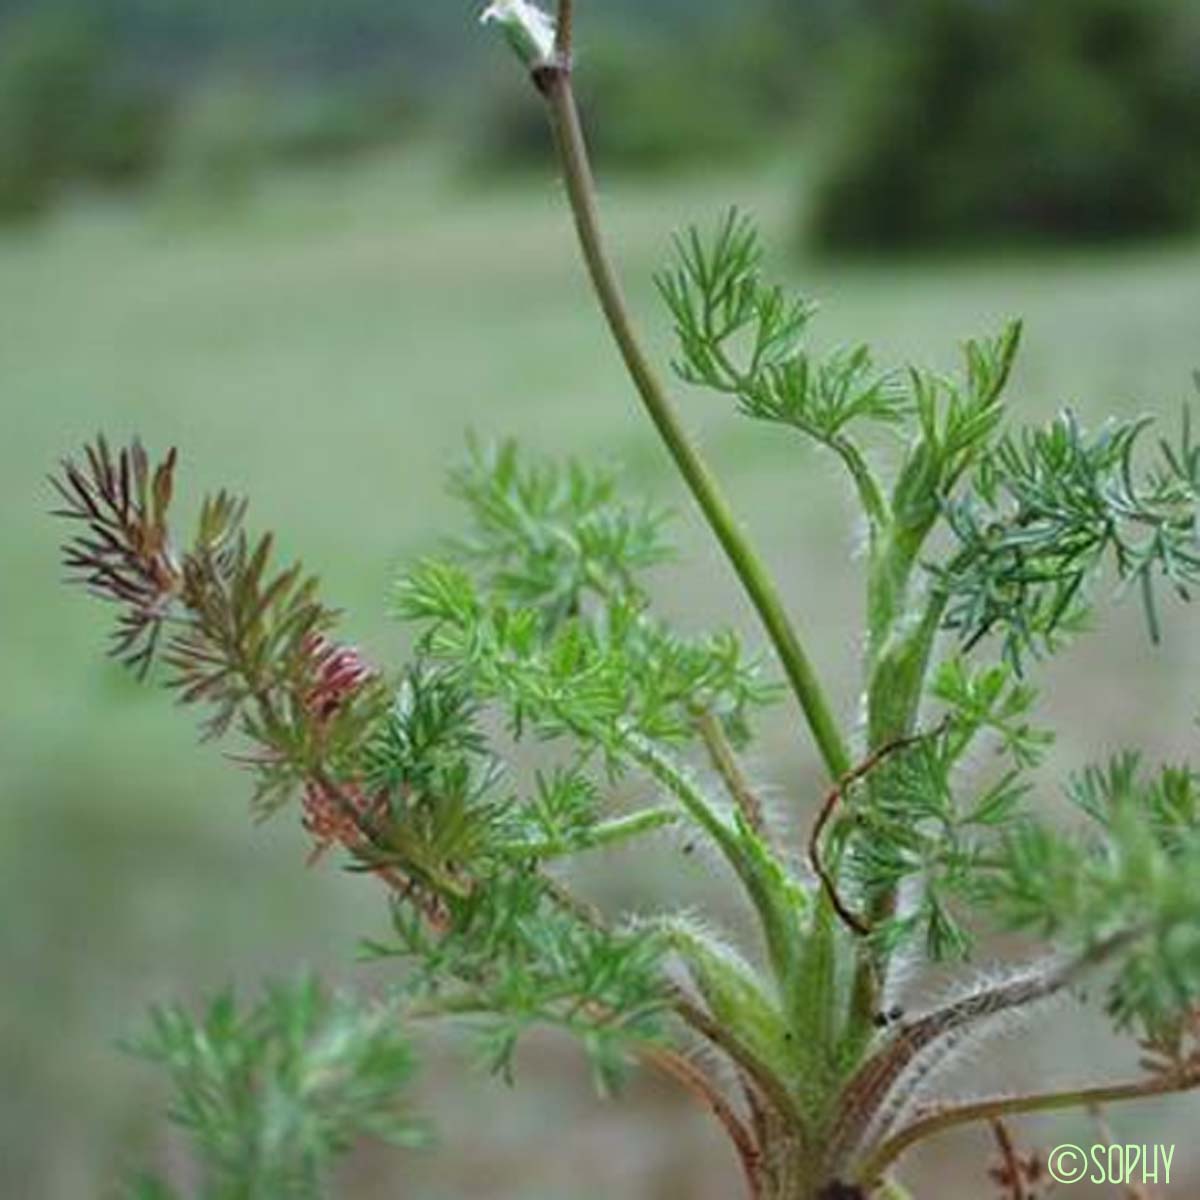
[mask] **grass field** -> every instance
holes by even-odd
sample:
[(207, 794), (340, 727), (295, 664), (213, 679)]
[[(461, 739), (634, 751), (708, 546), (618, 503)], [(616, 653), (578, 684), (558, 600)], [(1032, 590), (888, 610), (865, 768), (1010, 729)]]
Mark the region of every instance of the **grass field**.
[[(630, 485), (678, 505), (685, 561), (661, 576), (661, 602), (687, 624), (727, 620), (752, 630), (746, 611), (670, 476), (593, 315), (552, 179), (468, 187), (433, 153), (333, 173), (271, 178), (244, 210), (200, 216), (152, 199), (131, 208), (81, 200), (44, 229), (0, 236), (0, 570), (0, 789), (0, 1078), (0, 1195), (55, 1200), (101, 1195), (123, 1165), (156, 1145), (145, 1072), (112, 1049), (149, 1000), (315, 962), (351, 975), (354, 937), (380, 932), (384, 916), (363, 883), (303, 866), (303, 839), (287, 820), (255, 830), (244, 817), (245, 784), (164, 700), (99, 659), (105, 614), (59, 587), (46, 470), (96, 430), (182, 448), (181, 489), (192, 498), (218, 483), (253, 493), (253, 523), (280, 529), (282, 545), (321, 572), (354, 637), (393, 662), (403, 645), (386, 618), (386, 588), (394, 566), (455, 529), (439, 480), (470, 428), (550, 451), (610, 456), (628, 465)], [(1200, 357), (1200, 243), (1083, 253), (845, 265), (797, 262), (791, 255), (795, 172), (777, 164), (750, 176), (614, 184), (603, 196), (633, 299), (665, 357), (669, 345), (650, 281), (674, 226), (711, 219), (733, 200), (759, 215), (782, 272), (825, 303), (819, 339), (871, 338), (884, 362), (953, 364), (958, 342), (1019, 313), (1028, 319), (1027, 351), (1012, 394), (1020, 416), (1039, 417), (1068, 402), (1085, 416), (1145, 409), (1175, 421)], [(384, 1183), (381, 1162), (363, 1162), (354, 1195), (464, 1198), (719, 1197), (735, 1177), (703, 1119), (646, 1083), (632, 1121), (611, 1108), (598, 1121), (570, 1060), (548, 1051), (530, 1064), (544, 1091), (498, 1113), (498, 1084), (439, 1084), (429, 1103), (444, 1116), (451, 1147), (471, 1129), (472, 1152), (401, 1165), (402, 1189)], [(782, 575), (843, 714), (856, 713), (857, 537), (834, 469), (805, 446), (743, 422), (699, 395), (687, 410), (746, 518)], [(1058, 752), (1065, 764), (1141, 739), (1162, 753), (1194, 743), (1200, 644), (1192, 617), (1171, 613), (1169, 653), (1150, 651), (1124, 608), (1048, 676), (1047, 704), (1069, 727)], [(809, 750), (784, 709), (772, 716), (757, 769), (808, 805), (817, 781)], [(556, 1161), (525, 1162), (526, 1134), (551, 1114), (563, 1133)], [(1056, 1035), (1062, 1062), (1101, 1061), (1077, 1023)], [(701, 877), (679, 885), (702, 895)]]

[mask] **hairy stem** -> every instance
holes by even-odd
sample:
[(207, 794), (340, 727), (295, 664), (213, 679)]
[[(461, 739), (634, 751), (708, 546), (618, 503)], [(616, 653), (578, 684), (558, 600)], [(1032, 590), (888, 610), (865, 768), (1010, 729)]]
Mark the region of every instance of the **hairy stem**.
[(636, 333), (624, 295), (601, 234), (594, 179), (571, 80), (569, 26), (564, 37), (564, 16), (569, 20), (570, 4), (559, 6), (559, 60), (535, 70), (535, 80), (546, 101), (556, 137), (569, 198), (581, 247), (595, 291), (616, 343), (645, 408), (758, 613), (775, 648), (830, 775), (838, 778), (850, 768), (850, 757), (840, 729), (775, 584), (735, 518), (710, 469), (690, 441)]
[(1129, 1100), (1180, 1093), (1200, 1086), (1200, 1071), (1191, 1071), (1181, 1074), (1155, 1076), (1125, 1083), (1020, 1096), (998, 1096), (939, 1110), (915, 1121), (879, 1146), (859, 1171), (859, 1180), (868, 1187), (913, 1145), (956, 1127), (981, 1121), (991, 1121), (1010, 1116), (1088, 1107)]
[[(895, 640), (898, 644), (889, 646), (889, 634), (902, 619), (908, 600), (908, 579), (920, 541), (911, 547), (891, 545), (881, 553), (886, 562), (880, 573), (889, 581), (886, 587), (873, 580), (870, 588), (871, 632), (871, 671), (868, 706), (868, 745), (875, 751), (897, 738), (911, 737), (915, 728), (925, 679), (945, 605), (945, 596), (934, 591), (927, 597), (916, 625)], [(871, 944), (861, 945), (852, 998), (853, 1016), (860, 1038), (868, 1038), (879, 999), (885, 987), (889, 963)], [(898, 896), (894, 888), (874, 896), (866, 922), (876, 927), (895, 914)]]
[(584, 851), (612, 847), (679, 823), (684, 815), (674, 808), (661, 807), (646, 809), (599, 823), (589, 830), (585, 844), (570, 838), (547, 838), (540, 841), (521, 844), (519, 848), (522, 854), (541, 861), (572, 856)]
[(750, 828), (761, 837), (767, 838), (766, 821), (761, 801), (749, 784), (718, 718), (709, 712), (703, 712), (696, 718), (696, 726), (714, 768), (720, 776), (729, 794), (741, 812)]
[(750, 1196), (756, 1199), (760, 1194), (760, 1172), (761, 1152), (753, 1135), (709, 1077), (685, 1057), (660, 1047), (646, 1045), (637, 1051), (639, 1059), (678, 1082), (704, 1103), (723, 1126), (734, 1145), (747, 1180)]
[(801, 939), (797, 914), (788, 905), (779, 903), (763, 876), (760, 866), (748, 853), (734, 828), (714, 811), (707, 799), (686, 772), (659, 747), (641, 736), (631, 735), (626, 739), (626, 747), (632, 759), (675, 796), (718, 847), (742, 884), (758, 915), (770, 961), (779, 980), (785, 982), (792, 978), (797, 950)]
[(869, 1129), (877, 1136), (885, 1136), (922, 1080), (979, 1023), (1054, 997), (1112, 957), (1137, 935), (1124, 932), (1101, 943), (1076, 959), (1029, 973), (1005, 983), (974, 992), (900, 1026), (884, 1046), (861, 1066), (843, 1090), (829, 1140), (830, 1161), (836, 1166), (850, 1159)]
[(756, 1090), (756, 1099), (769, 1105), (794, 1133), (803, 1139), (807, 1136), (806, 1122), (794, 1098), (774, 1072), (770, 1064), (764, 1064), (755, 1053), (745, 1046), (734, 1033), (678, 987), (672, 987), (672, 1009), (683, 1023), (725, 1056), (735, 1065), (745, 1084)]

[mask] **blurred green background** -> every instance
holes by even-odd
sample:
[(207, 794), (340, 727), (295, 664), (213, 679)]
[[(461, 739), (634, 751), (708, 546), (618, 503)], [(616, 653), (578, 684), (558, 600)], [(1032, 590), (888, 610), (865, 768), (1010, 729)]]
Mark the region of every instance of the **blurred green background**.
[[(0, 696), (0, 1195), (55, 1200), (108, 1195), (125, 1168), (152, 1156), (187, 1177), (177, 1145), (163, 1138), (157, 1081), (113, 1048), (150, 1002), (314, 964), (366, 988), (387, 981), (380, 968), (355, 965), (355, 939), (385, 932), (384, 911), (368, 882), (304, 864), (305, 838), (288, 818), (255, 829), (245, 816), (246, 783), (164, 698), (100, 659), (107, 614), (60, 586), (46, 470), (97, 430), (181, 448), (184, 494), (224, 484), (253, 494), (253, 518), (321, 573), (354, 638), (387, 663), (405, 652), (385, 605), (396, 564), (432, 547), (458, 520), (440, 486), (469, 429), (550, 451), (605, 455), (626, 464), (630, 486), (679, 507), (682, 561), (658, 576), (658, 599), (682, 624), (755, 626), (642, 419), (591, 306), (549, 161), (538, 109), (502, 48), (474, 28), (475, 4), (398, 0), (90, 0), (86, 7), (0, 0), (0, 634), (5, 683)], [(740, 203), (760, 218), (779, 273), (824, 303), (820, 340), (871, 339), (884, 361), (952, 366), (961, 339), (1024, 314), (1030, 339), (1012, 394), (1017, 417), (1035, 420), (1068, 403), (1087, 417), (1146, 410), (1175, 422), (1200, 359), (1200, 240), (1196, 233), (1200, 63), (1194, 6), (1138, 0), (911, 0), (595, 3), (582, 5), (581, 88), (594, 119), (604, 206), (635, 305), (665, 360), (669, 333), (650, 284), (673, 229)], [(708, 1120), (663, 1084), (640, 1078), (623, 1107), (594, 1100), (575, 1050), (552, 1039), (530, 1045), (516, 1094), (470, 1070), (454, 1044), (430, 1046), (423, 1099), (444, 1141), (438, 1154), (362, 1154), (347, 1168), (346, 1197), (704, 1200), (736, 1193), (737, 1172)], [(685, 396), (688, 417), (783, 580), (846, 720), (858, 704), (859, 535), (837, 470), (805, 445), (742, 422), (707, 397)], [(1151, 650), (1126, 604), (1045, 674), (1046, 707), (1064, 731), (1045, 788), (1053, 804), (1056, 772), (1131, 744), (1155, 757), (1194, 752), (1200, 640), (1186, 611), (1170, 614), (1166, 650)], [(1047, 1016), (1033, 1040), (980, 1054), (957, 1073), (963, 1091), (1132, 1069), (1135, 1058), (1088, 1015), (1067, 1008)], [(652, 860), (605, 857), (580, 885), (612, 904), (702, 904), (735, 925), (713, 894), (713, 867), (664, 846)], [(768, 718), (752, 765), (797, 833), (820, 793), (820, 773), (788, 709)], [(1171, 1195), (1197, 1190), (1200, 1160), (1185, 1137), (1200, 1110), (1187, 1099), (1111, 1113), (1121, 1140), (1180, 1142)], [(985, 1138), (969, 1132), (913, 1161), (921, 1197), (982, 1196)], [(1034, 1142), (1091, 1141), (1082, 1123), (1030, 1122)], [(932, 985), (914, 977), (910, 1004)]]

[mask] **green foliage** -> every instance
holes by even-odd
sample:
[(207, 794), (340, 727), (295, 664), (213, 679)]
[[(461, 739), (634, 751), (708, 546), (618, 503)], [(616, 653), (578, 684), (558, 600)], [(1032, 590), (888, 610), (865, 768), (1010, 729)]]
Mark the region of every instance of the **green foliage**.
[(911, 387), (920, 433), (895, 486), (896, 509), (900, 520), (910, 527), (920, 527), (933, 499), (948, 497), (970, 466), (982, 458), (1004, 417), (1003, 397), (1019, 347), (1022, 329), (1019, 323), (1012, 323), (995, 339), (965, 343), (965, 379), (960, 383), (921, 369), (910, 369)]
[(814, 309), (807, 301), (789, 299), (780, 287), (763, 281), (763, 252), (753, 223), (735, 210), (726, 215), (709, 245), (695, 228), (676, 240), (677, 267), (658, 276), (658, 287), (673, 317), (681, 353), (674, 370), (685, 382), (735, 397), (741, 412), (754, 418), (790, 426), (841, 455), (858, 484), (869, 513), (876, 515), (881, 501), (859, 450), (845, 434), (852, 422), (863, 421), (893, 425), (902, 420), (907, 399), (892, 376), (876, 371), (865, 345), (834, 352), (822, 360), (805, 351), (803, 343)]
[(423, 653), (460, 671), (483, 696), (503, 703), (518, 736), (528, 728), (545, 738), (580, 735), (615, 753), (633, 732), (668, 741), (688, 738), (696, 711), (718, 711), (740, 735), (750, 709), (769, 700), (773, 691), (760, 681), (756, 665), (744, 659), (737, 639), (731, 632), (701, 639), (683, 638), (649, 616), (641, 603), (622, 599), (590, 618), (574, 617), (544, 638), (540, 611), (490, 603), (464, 571), (441, 563), (429, 563), (402, 582), (399, 598), (400, 614), (427, 627), (421, 643)]
[[(413, 1074), (413, 1055), (394, 1004), (364, 1005), (328, 991), (310, 977), (295, 984), (272, 986), (254, 1007), (241, 1009), (230, 991), (213, 998), (199, 1018), (177, 1005), (152, 1010), (150, 1029), (129, 1046), (130, 1051), (165, 1070), (173, 1089), (171, 1119), (187, 1133), (203, 1173), (203, 1195), (211, 1200), (297, 1200), (324, 1195), (331, 1165), (363, 1138), (383, 1139), (401, 1147), (421, 1144), (425, 1134), (399, 1098)], [(174, 1195), (165, 1183), (143, 1178), (135, 1183), (128, 1195), (143, 1200)]]
[(1089, 819), (1086, 829), (1064, 833), (1029, 817), (1007, 836), (1003, 859), (987, 883), (985, 894), (1015, 927), (1034, 930), (1088, 952), (1114, 939), (1129, 941), (1108, 992), (1108, 1008), (1121, 1029), (1135, 1024), (1148, 1036), (1160, 1034), (1194, 1005), (1200, 990), (1200, 943), (1196, 922), (1200, 893), (1200, 779), (1191, 767), (1167, 767), (1148, 779), (1136, 754), (1127, 753), (1114, 759), (1107, 768), (1089, 767), (1071, 781), (1067, 796)]
[(422, 794), (438, 790), (448, 776), (457, 773), (464, 764), (486, 759), (487, 745), (478, 723), (479, 706), (473, 697), (449, 677), (415, 667), (405, 673), (397, 688), (394, 701), (384, 720), (378, 724), (366, 749), (367, 779), (372, 789), (405, 790)]
[[(354, 869), (388, 890), (394, 934), (368, 954), (401, 962), (402, 983), (382, 1025), (347, 1016), (314, 986), (274, 994), (244, 1020), (225, 996), (197, 1023), (177, 1009), (160, 1011), (144, 1052), (167, 1066), (220, 1194), (317, 1194), (329, 1160), (361, 1132), (409, 1133), (386, 1119), (409, 1062), (393, 1021), (451, 1018), (476, 1026), (487, 1065), (511, 1081), (521, 1036), (535, 1025), (565, 1030), (583, 1043), (601, 1089), (612, 1091), (633, 1057), (660, 1067), (700, 1096), (732, 1136), (755, 1198), (867, 1193), (922, 1122), (890, 1132), (933, 1069), (978, 1024), (1056, 994), (1093, 969), (1110, 972), (1109, 1010), (1119, 1032), (1134, 1026), (1162, 1062), (1130, 1094), (1200, 1086), (1200, 1057), (1179, 1049), (1200, 1008), (1200, 781), (1188, 766), (1145, 780), (1131, 755), (1079, 773), (1068, 789), (1089, 828), (1064, 831), (1031, 804), (1051, 735), (1036, 724), (1037, 693), (1023, 674), (1065, 644), (1110, 563), (1120, 583), (1140, 585), (1154, 631), (1153, 582), (1162, 575), (1185, 600), (1198, 570), (1196, 519), (1200, 461), (1189, 427), (1140, 471), (1133, 456), (1149, 421), (1110, 425), (1090, 436), (1067, 414), (1046, 430), (1007, 430), (1005, 399), (1022, 328), (966, 344), (960, 375), (876, 368), (866, 346), (817, 356), (807, 346), (811, 306), (766, 281), (754, 226), (733, 212), (708, 240), (696, 231), (676, 241), (677, 265), (658, 280), (679, 341), (678, 375), (733, 402), (742, 414), (833, 450), (849, 470), (866, 523), (864, 705), (859, 765), (771, 584), (627, 330), (584, 192), (567, 72), (545, 70), (537, 77), (567, 142), (573, 201), (598, 285), (641, 393), (763, 620), (833, 778), (809, 836), (804, 870), (740, 761), (759, 710), (779, 693), (734, 634), (681, 632), (655, 613), (650, 573), (669, 553), (664, 513), (626, 500), (610, 468), (530, 462), (512, 445), (472, 449), (451, 485), (471, 516), (468, 535), (401, 575), (394, 609), (413, 630), (410, 662), (389, 676), (333, 638), (337, 618), (301, 566), (275, 567), (272, 539), (245, 532), (245, 504), (222, 492), (203, 501), (196, 535), (181, 545), (172, 526), (176, 453), (154, 466), (138, 442), (114, 454), (101, 438), (54, 480), (75, 528), (65, 557), (77, 580), (119, 608), (115, 653), (146, 673), (159, 651), (183, 701), (207, 706), (206, 733), (238, 732), (263, 816), (297, 798), (316, 856), (338, 845)], [(573, 893), (568, 867), (575, 856), (649, 837), (669, 826), (716, 852), (749, 908), (759, 944), (743, 952), (688, 915), (608, 915)], [(900, 1026), (883, 998), (899, 954), (927, 967), (969, 958), (978, 927), (1027, 929), (1058, 956), (1011, 983), (985, 987)], [(685, 1052), (700, 1039), (737, 1078), (735, 1096)], [(1079, 1102), (1079, 1092), (1031, 1099), (1031, 1110)], [(871, 433), (883, 431), (900, 443), (885, 459)], [(1009, 1101), (959, 1111), (1000, 1116)], [(985, 748), (999, 754), (993, 766), (971, 769)]]
[[(258, 778), (257, 807), (265, 816), (302, 789), (305, 824), (321, 850), (336, 841), (349, 850), (352, 868), (385, 880), (392, 889), (397, 946), (374, 951), (401, 955), (411, 966), (405, 1009), (478, 1016), (494, 1068), (508, 1075), (520, 1034), (534, 1024), (553, 1024), (579, 1036), (605, 1089), (615, 1086), (630, 1048), (659, 1043), (669, 991), (661, 968), (666, 945), (654, 928), (614, 927), (561, 889), (541, 865), (650, 834), (689, 817), (757, 876), (760, 901), (772, 886), (768, 858), (715, 811), (661, 744), (693, 741), (702, 714), (736, 737), (748, 736), (748, 714), (772, 695), (731, 635), (686, 639), (650, 616), (639, 573), (662, 558), (661, 514), (621, 504), (612, 472), (527, 464), (511, 447), (474, 454), (452, 482), (475, 516), (476, 533), (456, 549), (480, 578), (452, 558), (427, 564), (401, 581), (398, 610), (421, 626), (416, 660), (391, 684), (330, 637), (335, 621), (299, 564), (281, 571), (272, 567), (272, 538), (252, 539), (244, 530), (245, 505), (222, 491), (204, 502), (192, 545), (176, 550), (169, 523), (176, 461), (173, 453), (155, 468), (139, 445), (114, 454), (102, 440), (56, 482), (68, 516), (87, 528), (68, 544), (68, 562), (85, 582), (122, 608), (116, 652), (147, 671), (166, 627), (168, 681), (186, 702), (208, 705), (211, 737), (236, 728), (253, 750), (243, 759)], [(571, 763), (537, 774), (528, 797), (504, 769), (486, 731), (494, 709), (508, 712), (513, 731), (569, 740)], [(678, 804), (613, 815), (587, 765), (598, 754), (611, 772), (634, 769), (665, 784)]]
[(967, 793), (953, 775), (957, 746), (950, 727), (942, 734), (931, 736), (883, 770), (852, 808), (854, 826), (845, 873), (865, 896), (891, 895), (905, 883), (915, 884), (913, 896), (903, 912), (877, 925), (871, 935), (888, 954), (917, 938), (932, 962), (967, 957), (974, 941), (958, 910), (977, 890), (979, 868), (994, 852), (1002, 830), (1021, 809), (1026, 788), (1017, 769), (1009, 770), (992, 783)]
[(669, 741), (693, 737), (696, 712), (719, 714), (735, 737), (745, 737), (749, 713), (774, 695), (731, 632), (696, 638), (679, 635), (651, 614), (639, 575), (667, 555), (662, 539), (663, 513), (618, 501), (615, 477), (605, 468), (526, 466), (510, 445), (490, 454), (475, 451), (468, 464), (453, 475), (453, 490), (470, 505), (476, 535), (457, 545), (454, 558), (427, 561), (399, 582), (397, 613), (421, 626), (420, 652), (456, 673), (475, 693), (504, 705), (517, 734), (529, 728), (542, 737), (576, 736), (616, 757), (633, 734)]
[(491, 451), (472, 444), (469, 462), (451, 475), (451, 492), (468, 506), (475, 528), (474, 536), (455, 543), (456, 552), (484, 574), (494, 595), (508, 603), (541, 609), (549, 629), (580, 613), (586, 594), (606, 600), (641, 596), (638, 574), (670, 558), (670, 549), (663, 536), (667, 513), (644, 506), (637, 508), (619, 500), (619, 479), (614, 471), (570, 462), (563, 469), (552, 463), (527, 464), (511, 442)]
[(734, 209), (722, 220), (709, 247), (696, 228), (676, 240), (678, 268), (659, 277), (658, 286), (673, 316), (682, 354), (674, 369), (685, 382), (737, 397), (741, 411), (754, 418), (793, 426), (817, 440), (836, 447), (840, 433), (854, 421), (865, 420), (894, 425), (903, 419), (905, 395), (890, 375), (873, 371), (870, 352), (864, 345), (833, 353), (824, 361), (817, 361), (801, 347), (814, 309), (806, 300), (790, 300), (779, 286), (768, 285), (762, 278), (763, 252), (754, 224)]
[(369, 945), (372, 957), (401, 957), (413, 966), (408, 991), (419, 1013), (426, 1004), (432, 1010), (472, 1020), (489, 1068), (513, 1082), (516, 1052), (521, 1036), (535, 1026), (556, 1027), (579, 1038), (603, 1092), (619, 1087), (631, 1049), (662, 1039), (667, 998), (661, 971), (662, 941), (650, 930), (610, 930), (581, 917), (581, 913), (563, 905), (555, 885), (527, 864), (497, 875), (468, 896), (450, 901), (448, 929), (434, 932), (401, 903), (393, 907), (396, 945)]
[(1186, 412), (1179, 446), (1162, 441), (1158, 463), (1142, 473), (1135, 468), (1135, 453), (1150, 421), (1112, 422), (1090, 438), (1068, 411), (1048, 428), (1003, 439), (979, 467), (969, 493), (949, 509), (949, 521), (959, 547), (939, 575), (949, 599), (947, 621), (969, 644), (994, 631), (1003, 631), (1006, 656), (1018, 664), (1024, 651), (1051, 650), (1062, 632), (1077, 628), (1088, 607), (1087, 584), (1107, 561), (1120, 582), (1139, 587), (1152, 636), (1158, 641), (1159, 623), (1155, 600), (1155, 579), (1162, 578), (1185, 599), (1200, 574), (1200, 549), (1197, 542), (1197, 505), (1200, 500), (1200, 452), (1194, 443)]
[(1066, 0), (1051, 5), (1031, 0), (986, 5), (968, 0), (908, 0), (867, 34), (857, 64), (844, 73), (849, 93), (839, 139), (812, 213), (812, 236), (821, 245), (843, 250), (908, 247), (973, 238), (1028, 236), (1070, 239), (1139, 235), (1192, 227), (1200, 215), (1195, 199), (1200, 161), (1192, 131), (1200, 114), (1200, 87), (1194, 66), (1200, 34), (1194, 11), (1171, 0)]
[[(928, 680), (928, 697), (947, 706), (939, 726), (884, 766), (853, 800), (847, 876), (866, 895), (888, 895), (906, 884), (915, 884), (914, 897), (905, 910), (876, 928), (872, 936), (890, 953), (917, 936), (931, 961), (967, 957), (975, 940), (962, 916), (963, 904), (978, 902), (982, 869), (994, 859), (1008, 828), (1025, 813), (1025, 798), (1031, 786), (1027, 773), (1040, 764), (1054, 734), (1033, 727), (1028, 718), (1038, 698), (1030, 686), (1013, 681), (1012, 670), (1001, 663), (972, 670), (961, 656), (945, 659)], [(967, 788), (956, 773), (969, 750), (983, 738), (1009, 759), (1009, 768)]]
[(1036, 704), (1037, 693), (1027, 685), (1014, 681), (1012, 671), (1003, 664), (987, 666), (972, 672), (963, 657), (946, 659), (931, 677), (929, 695), (947, 704), (951, 713), (948, 729), (950, 758), (956, 762), (981, 732), (989, 732), (997, 736), (1004, 751), (1009, 754), (1017, 767), (1030, 768), (1039, 764), (1047, 747), (1055, 741), (1052, 731), (1034, 728), (1026, 718)]
[[(874, 641), (873, 678), (867, 691), (871, 746), (881, 757), (870, 777), (845, 796), (830, 841), (847, 886), (873, 910), (892, 907), (890, 897), (907, 894), (902, 909), (870, 929), (871, 939), (886, 956), (918, 937), (932, 961), (968, 954), (972, 940), (963, 909), (994, 902), (1002, 892), (1023, 925), (1041, 922), (1049, 937), (1075, 904), (1077, 946), (1118, 930), (1139, 946), (1152, 934), (1141, 913), (1120, 912), (1113, 897), (1149, 866), (1145, 854), (1126, 870), (1084, 884), (1071, 843), (1027, 813), (1025, 799), (1051, 739), (1030, 720), (1035, 690), (1019, 679), (1027, 651), (1051, 653), (1083, 622), (1091, 588), (1110, 562), (1120, 583), (1140, 585), (1153, 631), (1158, 631), (1152, 584), (1163, 576), (1185, 600), (1196, 578), (1199, 459), (1186, 415), (1178, 444), (1161, 441), (1156, 463), (1139, 472), (1133, 458), (1149, 419), (1109, 425), (1089, 437), (1068, 412), (1045, 430), (1004, 431), (1004, 394), (1019, 346), (1020, 327), (966, 347), (961, 381), (911, 367), (904, 376), (872, 370), (866, 347), (815, 364), (803, 346), (812, 307), (762, 280), (762, 254), (752, 225), (731, 213), (708, 240), (694, 230), (676, 243), (679, 265), (659, 280), (682, 353), (675, 370), (685, 381), (735, 399), (740, 412), (788, 426), (837, 451), (849, 467), (872, 530), (868, 592)], [(1137, 1001), (1149, 1025), (1150, 1005), (1158, 1003), (1159, 1025), (1198, 994), (1193, 976), (1140, 948), (1125, 959), (1113, 1011), (1124, 1022), (1136, 1007), (1132, 996), (1148, 991), (1147, 977), (1185, 980), (1166, 997)], [(900, 429), (909, 443), (888, 487), (856, 438), (855, 420)], [(1010, 767), (970, 790), (957, 777), (969, 749), (982, 737), (1005, 753)], [(1167, 807), (1188, 827), (1194, 815), (1179, 773), (1141, 799), (1160, 814)], [(1193, 890), (1165, 862), (1158, 869), (1169, 894), (1161, 901), (1175, 916), (1195, 911)], [(892, 738), (913, 737), (915, 720), (928, 701), (947, 707), (942, 724), (889, 753)], [(1005, 662), (974, 666), (966, 656), (997, 637)], [(935, 633), (952, 633), (960, 649), (937, 664)], [(1132, 779), (1111, 780), (1106, 795), (1134, 791)], [(1112, 872), (1119, 855), (1112, 847), (1093, 860)]]

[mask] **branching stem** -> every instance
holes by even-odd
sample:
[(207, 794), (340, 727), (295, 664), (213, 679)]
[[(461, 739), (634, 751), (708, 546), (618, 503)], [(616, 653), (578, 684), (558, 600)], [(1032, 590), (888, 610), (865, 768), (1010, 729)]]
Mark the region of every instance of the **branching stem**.
[(678, 809), (661, 807), (646, 809), (598, 823), (590, 830), (586, 841), (578, 841), (567, 837), (549, 838), (520, 846), (521, 853), (542, 861), (572, 856), (587, 851), (613, 847), (679, 823), (684, 819)]
[(750, 828), (761, 837), (766, 837), (767, 833), (765, 817), (762, 804), (747, 780), (718, 718), (708, 712), (703, 712), (696, 718), (696, 726), (714, 768), (720, 776), (730, 796), (738, 807)]
[(991, 1121), (1009, 1116), (1090, 1107), (1129, 1100), (1180, 1093), (1200, 1087), (1200, 1071), (1194, 1070), (1181, 1074), (1156, 1076), (1120, 1084), (1009, 1097), (999, 1096), (937, 1110), (913, 1122), (879, 1146), (860, 1170), (859, 1179), (865, 1185), (871, 1185), (913, 1145), (954, 1128), (981, 1121)]
[(802, 1136), (806, 1136), (806, 1124), (795, 1101), (774, 1074), (739, 1042), (732, 1032), (723, 1026), (704, 1009), (679, 989), (672, 991), (672, 1007), (677, 1016), (688, 1026), (726, 1056), (735, 1064), (746, 1080), (756, 1086), (762, 1094), (762, 1098)]
[(1039, 969), (997, 986), (982, 989), (900, 1025), (886, 1044), (857, 1070), (842, 1092), (838, 1113), (829, 1132), (829, 1160), (838, 1165), (849, 1159), (869, 1128), (882, 1137), (889, 1132), (888, 1108), (891, 1120), (897, 1119), (932, 1060), (942, 1058), (973, 1028), (982, 1022), (1054, 997), (1097, 968), (1141, 935), (1134, 929), (1113, 936), (1073, 960)]

